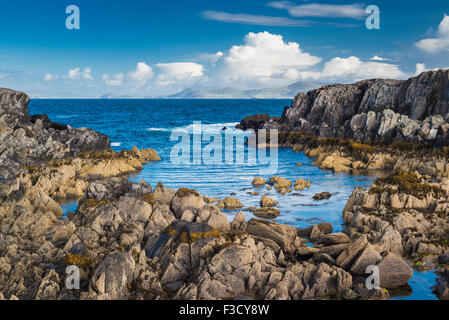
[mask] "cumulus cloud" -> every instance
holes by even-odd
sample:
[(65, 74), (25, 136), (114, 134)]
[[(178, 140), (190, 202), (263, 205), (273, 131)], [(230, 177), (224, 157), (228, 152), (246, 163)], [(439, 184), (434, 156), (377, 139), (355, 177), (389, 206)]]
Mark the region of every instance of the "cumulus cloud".
[(152, 67), (151, 67), (144, 62), (138, 62), (135, 70), (129, 73), (128, 72), (128, 77), (138, 86), (142, 86), (146, 84), (149, 80), (153, 78), (154, 74)]
[(423, 72), (427, 71), (426, 67), (424, 63), (417, 63), (416, 65), (416, 69), (415, 76), (419, 75)]
[(400, 70), (399, 66), (392, 64), (383, 62), (371, 61), (362, 61), (359, 57), (351, 56), (347, 58), (336, 57), (326, 62), (321, 72), (303, 72), (301, 75), (302, 78), (307, 78), (324, 81), (333, 81), (350, 82), (373, 78), (381, 78), (400, 79), (405, 78), (409, 75)]
[(299, 44), (295, 42), (290, 42), (286, 43), (281, 35), (276, 35), (265, 32), (259, 33), (250, 33), (245, 37), (243, 45), (237, 45), (232, 47), (224, 58), (219, 72), (222, 79), (230, 84), (236, 85), (237, 83), (249, 86), (272, 85), (278, 85), (289, 84), (298, 78), (300, 71), (305, 70), (319, 63), (322, 59), (302, 51)]
[(391, 61), (390, 59), (384, 58), (376, 55), (371, 58), (369, 59), (372, 61)]
[(77, 68), (71, 69), (68, 73), (68, 78), (71, 80), (93, 80), (93, 78), (90, 73), (91, 73), (91, 68), (88, 67), (86, 68), (82, 71), (81, 70), (78, 66)]
[(102, 78), (105, 83), (110, 86), (121, 86), (125, 77), (123, 73), (118, 73), (120, 74), (113, 75), (111, 76), (107, 74), (103, 74)]
[(304, 21), (291, 19), (287, 17), (276, 17), (260, 15), (242, 14), (234, 14), (218, 11), (206, 11), (202, 13), (203, 18), (211, 20), (230, 23), (234, 23), (254, 25), (275, 26), (299, 27), (308, 25), (310, 23), (308, 21)]
[(449, 51), (449, 16), (445, 14), (442, 20), (439, 25), (436, 37), (432, 38), (427, 38), (415, 43), (418, 48), (424, 51), (431, 53), (436, 53), (444, 51)]
[(285, 1), (276, 1), (268, 3), (268, 6), (279, 9), (283, 9), (287, 10), (290, 15), (294, 17), (319, 17), (342, 18), (363, 19), (366, 15), (365, 8), (360, 4), (339, 5), (333, 4), (321, 4), (313, 3), (298, 5), (296, 5), (293, 3)]
[(424, 72), (431, 71), (437, 71), (443, 69), (448, 69), (446, 68), (427, 68), (425, 64), (423, 63), (417, 63), (416, 66), (416, 71), (414, 75), (412, 76), (417, 76)]
[(174, 84), (178, 82), (190, 83), (194, 82), (203, 77), (204, 73), (204, 69), (203, 65), (197, 63), (189, 62), (177, 62), (173, 63), (164, 63), (156, 64), (156, 67), (159, 69), (160, 73), (157, 77), (157, 82), (159, 85), (166, 86)]

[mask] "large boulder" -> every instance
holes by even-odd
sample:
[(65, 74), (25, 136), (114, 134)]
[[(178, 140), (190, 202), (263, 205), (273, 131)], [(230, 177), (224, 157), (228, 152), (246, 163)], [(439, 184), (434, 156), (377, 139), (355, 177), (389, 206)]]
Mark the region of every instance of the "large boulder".
[(247, 229), (248, 233), (259, 238), (264, 238), (272, 241), (278, 245), (284, 252), (290, 254), (294, 254), (297, 249), (301, 244), (301, 239), (297, 235), (296, 230), (294, 227), (283, 225), (276, 223), (263, 220), (256, 219), (252, 219), (248, 222)]
[(232, 197), (228, 197), (218, 202), (217, 206), (226, 210), (235, 210), (239, 209), (243, 207), (243, 204), (237, 199)]
[(133, 274), (135, 266), (135, 263), (132, 257), (126, 253), (116, 253), (105, 256), (105, 258), (94, 271), (89, 287), (90, 295), (100, 300), (115, 300), (126, 299), (128, 292), (128, 287), (133, 280)]
[(278, 203), (278, 202), (271, 198), (267, 196), (262, 196), (261, 200), (260, 201), (260, 205), (262, 208), (267, 207), (273, 207), (277, 205)]
[(183, 219), (183, 216), (190, 214), (192, 215), (197, 212), (205, 206), (204, 200), (201, 196), (197, 191), (183, 188), (180, 188), (176, 193), (172, 200), (170, 205), (171, 209), (174, 213), (177, 219)]
[(252, 185), (255, 187), (264, 187), (262, 186), (266, 185), (267, 181), (264, 179), (259, 177), (255, 177), (253, 180)]
[(413, 271), (409, 265), (400, 257), (392, 253), (388, 253), (379, 263), (378, 266), (380, 273), (380, 286), (384, 288), (393, 288), (402, 286), (407, 284), (413, 275)]

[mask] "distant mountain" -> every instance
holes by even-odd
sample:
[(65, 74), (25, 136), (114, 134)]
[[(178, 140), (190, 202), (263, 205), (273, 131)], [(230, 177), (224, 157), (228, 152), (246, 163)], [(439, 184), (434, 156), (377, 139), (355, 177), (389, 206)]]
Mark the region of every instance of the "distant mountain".
[(176, 94), (171, 95), (165, 98), (174, 99), (290, 99), (296, 96), (297, 93), (301, 92), (305, 92), (322, 87), (323, 84), (311, 82), (297, 82), (288, 86), (276, 88), (271, 88), (248, 90), (242, 90), (235, 88), (211, 89), (194, 90), (189, 88), (182, 91)]
[(99, 98), (102, 99), (135, 99), (137, 98), (132, 96), (126, 95), (117, 95), (109, 93), (105, 94), (104, 94)]
[(204, 89), (196, 90), (189, 88), (183, 90), (175, 94), (167, 96), (151, 97), (135, 97), (127, 95), (120, 96), (120, 95), (109, 93), (105, 94), (100, 97), (102, 99), (134, 99), (138, 98), (145, 99), (292, 99), (300, 92), (305, 92), (322, 87), (324, 84), (312, 82), (297, 82), (288, 86), (276, 88), (271, 88), (248, 90), (243, 90), (231, 87), (219, 89)]

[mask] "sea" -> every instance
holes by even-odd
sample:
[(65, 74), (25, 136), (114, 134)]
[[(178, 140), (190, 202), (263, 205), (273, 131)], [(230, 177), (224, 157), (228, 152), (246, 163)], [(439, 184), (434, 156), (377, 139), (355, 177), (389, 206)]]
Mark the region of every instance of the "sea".
[[(137, 181), (144, 180), (154, 187), (160, 182), (170, 188), (177, 189), (181, 187), (195, 189), (203, 195), (221, 199), (231, 196), (239, 199), (245, 207), (259, 206), (260, 197), (266, 195), (277, 201), (281, 213), (274, 221), (301, 229), (322, 222), (331, 222), (335, 233), (343, 230), (342, 210), (355, 187), (368, 188), (377, 176), (357, 175), (324, 171), (313, 165), (314, 159), (310, 159), (303, 153), (294, 152), (289, 148), (280, 148), (269, 152), (265, 157), (259, 154), (262, 150), (252, 150), (252, 146), (240, 145), (249, 134), (234, 128), (246, 115), (265, 114), (281, 117), (284, 107), (291, 104), (291, 100), (161, 100), (157, 99), (131, 100), (118, 99), (54, 100), (32, 99), (29, 104), (30, 114), (47, 114), (51, 121), (76, 127), (87, 127), (108, 135), (111, 140), (111, 149), (119, 151), (135, 146), (139, 148), (154, 148), (159, 154), (163, 161), (147, 164), (139, 174), (128, 176), (130, 180)], [(282, 195), (266, 188), (253, 188), (251, 183), (254, 177), (268, 178), (278, 176), (294, 181), (300, 178), (311, 181), (311, 188)], [(432, 300), (436, 298), (429, 288), (435, 284), (436, 274), (431, 271), (420, 273), (416, 272), (409, 283), (411, 288), (394, 299), (409, 299)], [(64, 212), (75, 212), (79, 202), (73, 201), (60, 204)], [(332, 194), (331, 199), (320, 201), (313, 201), (313, 195), (326, 191)], [(231, 221), (238, 211), (225, 211)], [(248, 220), (253, 217), (249, 211), (244, 211), (245, 216)], [(250, 195), (253, 191), (259, 192), (258, 196)]]

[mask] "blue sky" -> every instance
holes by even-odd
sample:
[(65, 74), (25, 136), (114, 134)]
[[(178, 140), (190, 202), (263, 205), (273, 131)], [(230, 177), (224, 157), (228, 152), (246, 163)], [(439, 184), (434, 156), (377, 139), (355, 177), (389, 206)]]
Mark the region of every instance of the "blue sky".
[[(251, 88), (277, 87), (300, 81), (325, 83), (338, 82), (350, 82), (373, 77), (407, 78), (422, 70), (449, 67), (449, 17), (449, 1), (433, 0), (427, 2), (398, 0), (394, 1), (291, 1), (231, 0), (223, 1), (189, 0), (180, 1), (122, 0), (70, 0), (46, 1), (17, 0), (3, 1), (0, 16), (0, 87), (8, 87), (24, 91), (35, 97), (80, 97), (93, 98), (109, 92), (117, 96), (146, 97), (163, 96), (188, 88), (200, 89), (228, 87)], [(65, 12), (68, 5), (77, 5), (80, 10), (81, 30), (68, 30), (64, 24), (68, 16)], [(368, 30), (365, 25), (367, 5), (377, 5), (380, 9), (380, 30)]]

